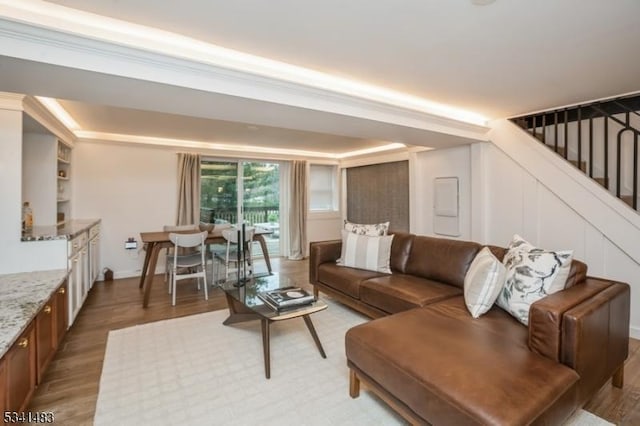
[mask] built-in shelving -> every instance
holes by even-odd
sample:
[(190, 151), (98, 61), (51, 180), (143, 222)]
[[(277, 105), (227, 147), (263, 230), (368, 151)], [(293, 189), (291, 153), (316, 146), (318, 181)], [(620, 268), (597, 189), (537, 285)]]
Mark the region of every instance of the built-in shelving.
[(58, 140), (57, 145), (57, 213), (56, 222), (58, 226), (63, 225), (65, 221), (70, 218), (70, 206), (71, 188), (70, 184), (71, 164), (71, 148), (62, 141)]

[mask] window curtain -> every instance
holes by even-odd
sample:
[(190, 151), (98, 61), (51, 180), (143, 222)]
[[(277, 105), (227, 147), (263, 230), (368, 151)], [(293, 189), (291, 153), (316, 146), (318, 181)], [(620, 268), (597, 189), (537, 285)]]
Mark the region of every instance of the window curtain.
[(289, 217), (291, 202), (291, 162), (287, 161), (283, 161), (280, 165), (280, 198), (279, 202), (280, 210), (280, 252), (282, 256), (288, 258), (290, 254), (290, 236), (290, 222)]
[(291, 163), (290, 176), (290, 196), (289, 221), (289, 259), (294, 260), (300, 260), (305, 258), (307, 247), (307, 223), (306, 219), (307, 215), (308, 198), (307, 191), (307, 161), (296, 160)]
[(195, 224), (199, 223), (200, 213), (200, 165), (201, 159), (199, 154), (178, 153), (178, 197), (177, 216), (176, 225), (182, 225)]

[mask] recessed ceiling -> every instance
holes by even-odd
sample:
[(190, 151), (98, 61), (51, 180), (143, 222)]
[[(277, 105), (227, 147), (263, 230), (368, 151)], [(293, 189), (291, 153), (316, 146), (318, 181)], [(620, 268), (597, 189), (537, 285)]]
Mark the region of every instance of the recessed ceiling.
[[(502, 0), (480, 7), (469, 1), (403, 0), (298, 2), (294, 0), (257, 1), (184, 0), (180, 2), (153, 2), (152, 8), (147, 0), (22, 0), (8, 3), (5, 33), (14, 35), (0, 44), (0, 90), (74, 100), (62, 102), (84, 130), (178, 139), (215, 141), (339, 153), (396, 142), (439, 148), (483, 139), (483, 126), (450, 126), (446, 119), (427, 124), (423, 111), (363, 97), (328, 87), (310, 86), (308, 93), (292, 92), (285, 103), (277, 92), (289, 83), (270, 76), (261, 87), (245, 85), (240, 77), (235, 92), (210, 89), (214, 77), (196, 61), (182, 67), (191, 74), (167, 74), (175, 64), (140, 56), (127, 63), (126, 73), (119, 73), (117, 58), (123, 45), (154, 53), (136, 44), (139, 29), (132, 29), (133, 41), (101, 39), (110, 28), (103, 18), (82, 20), (77, 12), (55, 6), (59, 5), (169, 32), (168, 45), (180, 35), (191, 37), (184, 49), (189, 50), (196, 40), (312, 70), (404, 95), (457, 108), (496, 119), (640, 90), (640, 61), (635, 53), (639, 32), (640, 1), (618, 0), (615, 5), (597, 0)], [(58, 50), (60, 39), (37, 38), (49, 29), (78, 37), (64, 50)], [(79, 42), (82, 38), (114, 43), (99, 51)], [(252, 90), (276, 83), (270, 96), (256, 96)], [(23, 21), (36, 32), (12, 33)], [(70, 15), (83, 30), (62, 25)], [(82, 61), (81, 52), (93, 52), (92, 61)], [(28, 14), (40, 9), (42, 13), (33, 22)], [(144, 65), (148, 74), (163, 74), (156, 79), (143, 75)], [(174, 49), (176, 60), (185, 59)], [(308, 83), (297, 81), (298, 89)]]
[(152, 137), (229, 144), (239, 144), (286, 149), (298, 149), (337, 154), (386, 145), (390, 142), (346, 137), (314, 132), (308, 132), (265, 126), (258, 126), (235, 122), (208, 119), (126, 108), (122, 108), (64, 100), (58, 100), (61, 105), (78, 123), (82, 129), (90, 129), (95, 132), (129, 135), (142, 135)]
[(490, 118), (500, 118), (538, 110), (640, 90), (640, 60), (636, 54), (640, 31), (640, 2), (636, 0), (619, 0), (612, 2), (597, 0), (501, 0), (481, 8), (466, 0), (444, 2), (437, 0), (369, 0), (303, 2), (295, 0), (247, 0), (237, 1), (193, 0), (153, 2), (151, 7), (148, 0), (48, 0), (53, 3), (177, 33), (229, 48), (385, 87), (483, 114)]

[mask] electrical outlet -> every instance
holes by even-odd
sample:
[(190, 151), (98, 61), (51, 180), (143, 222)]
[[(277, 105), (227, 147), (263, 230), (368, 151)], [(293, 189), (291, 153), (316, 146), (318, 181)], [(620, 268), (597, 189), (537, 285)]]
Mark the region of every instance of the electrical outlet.
[(137, 249), (137, 242), (134, 237), (129, 237), (128, 240), (125, 241), (124, 246), (125, 249), (130, 250)]

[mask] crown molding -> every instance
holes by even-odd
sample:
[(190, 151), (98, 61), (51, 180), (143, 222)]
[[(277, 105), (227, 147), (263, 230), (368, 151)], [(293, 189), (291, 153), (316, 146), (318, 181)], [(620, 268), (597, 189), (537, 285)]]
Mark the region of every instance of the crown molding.
[(48, 110), (45, 106), (32, 96), (5, 92), (0, 92), (0, 109), (5, 109), (10, 110), (21, 111), (27, 114), (38, 122), (57, 137), (71, 147), (76, 140), (76, 136)]
[(27, 96), (22, 94), (17, 94), (5, 92), (0, 92), (0, 109), (20, 111), (24, 110), (23, 109), (23, 99)]
[(72, 148), (77, 138), (73, 132), (72, 132), (51, 113), (45, 106), (32, 96), (25, 96), (23, 100), (23, 111), (33, 118), (46, 128), (66, 144)]
[(259, 146), (228, 144), (217, 142), (213, 142), (130, 135), (97, 132), (80, 130), (75, 130), (75, 135), (79, 140), (134, 145), (151, 145), (159, 147), (187, 149), (209, 155), (214, 152), (217, 156), (236, 157), (252, 157), (284, 159), (300, 158), (328, 160), (337, 163), (341, 160), (346, 159), (381, 155), (383, 153), (403, 151), (407, 149), (405, 145), (395, 143), (377, 147), (340, 153), (334, 153), (295, 149), (278, 148)]
[(332, 90), (224, 67), (179, 57), (179, 52), (172, 56), (65, 32), (63, 28), (54, 28), (55, 22), (51, 19), (45, 25), (27, 21), (27, 17), (14, 18), (7, 17), (6, 7), (0, 20), (0, 55), (128, 78), (141, 80), (273, 103), (365, 119), (440, 133), (444, 133), (474, 140), (487, 140), (488, 127), (416, 110), (402, 106), (337, 92)]

